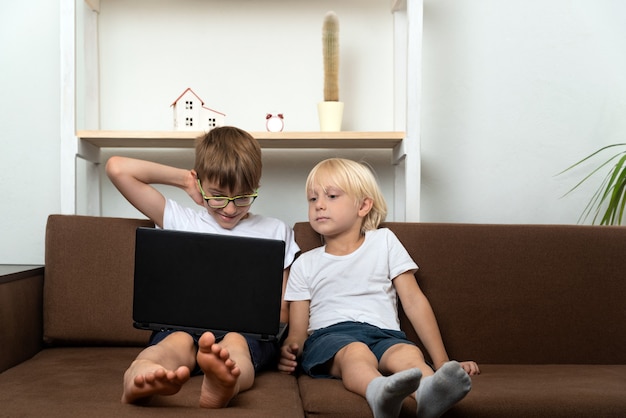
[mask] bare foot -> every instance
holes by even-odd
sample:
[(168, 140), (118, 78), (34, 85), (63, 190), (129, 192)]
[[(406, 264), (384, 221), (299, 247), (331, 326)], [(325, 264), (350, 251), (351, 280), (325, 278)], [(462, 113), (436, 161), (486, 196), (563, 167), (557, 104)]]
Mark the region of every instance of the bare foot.
[(168, 370), (157, 364), (147, 360), (135, 360), (124, 374), (124, 391), (122, 398), (122, 403), (135, 403), (146, 401), (154, 395), (172, 395), (178, 392), (184, 383), (188, 381), (190, 377), (190, 372), (189, 368), (182, 366), (173, 371)]
[(205, 332), (199, 340), (199, 347), (197, 357), (197, 362), (204, 373), (204, 377), (201, 390), (200, 401), (200, 406), (206, 408), (224, 408), (234, 396), (238, 393), (239, 389), (238, 379), (241, 373), (240, 369), (230, 357), (229, 351), (215, 343), (215, 336), (209, 332)]

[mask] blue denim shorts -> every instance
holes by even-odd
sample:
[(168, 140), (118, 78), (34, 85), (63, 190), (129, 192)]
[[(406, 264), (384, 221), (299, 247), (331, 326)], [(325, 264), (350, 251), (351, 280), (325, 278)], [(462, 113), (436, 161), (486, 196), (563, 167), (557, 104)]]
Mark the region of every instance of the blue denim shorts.
[(327, 364), (336, 354), (341, 349), (352, 342), (360, 342), (366, 344), (379, 361), (385, 352), (392, 346), (398, 344), (416, 344), (408, 340), (404, 332), (380, 328), (366, 323), (354, 322), (342, 322), (314, 331), (305, 342), (302, 357), (302, 368), (309, 375), (313, 377), (334, 377), (324, 372), (328, 371), (320, 367)]
[[(278, 343), (271, 341), (261, 341), (252, 337), (244, 336), (247, 342), (255, 372), (258, 372), (276, 366), (278, 361), (280, 350)], [(148, 345), (151, 346), (159, 343), (169, 335), (177, 331), (175, 330), (167, 330), (165, 331), (154, 331), (151, 336)], [(201, 335), (185, 331), (178, 331), (187, 333), (192, 337), (197, 350), (198, 345), (198, 341)], [(191, 374), (194, 376), (204, 373), (197, 364)], [(216, 342), (220, 342), (224, 337), (224, 335), (216, 335)]]

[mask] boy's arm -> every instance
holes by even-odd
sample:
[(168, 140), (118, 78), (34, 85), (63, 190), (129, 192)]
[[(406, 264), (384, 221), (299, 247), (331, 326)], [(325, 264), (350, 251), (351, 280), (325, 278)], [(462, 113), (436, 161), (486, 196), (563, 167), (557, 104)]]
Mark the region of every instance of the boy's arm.
[(428, 300), (419, 287), (412, 272), (405, 272), (394, 279), (393, 283), (399, 296), (404, 311), (428, 352), (434, 364), (435, 369), (437, 369), (449, 360), (433, 310)]
[(289, 322), (289, 303), (285, 301), (284, 297), (286, 289), (289, 273), (289, 267), (284, 270), (283, 275), (282, 292), (281, 299), (280, 322), (285, 323)]
[(165, 204), (165, 197), (150, 184), (160, 184), (169, 185), (181, 188), (187, 192), (197, 203), (202, 204), (202, 197), (197, 189), (194, 171), (176, 168), (152, 162), (117, 156), (109, 158), (106, 167), (106, 173), (116, 187), (129, 202), (158, 226), (163, 228), (163, 220)]
[[(443, 364), (449, 360), (433, 310), (428, 300), (419, 287), (412, 272), (405, 272), (393, 280), (394, 285), (401, 301), (404, 311), (428, 352), (434, 364), (435, 369), (439, 369)], [(478, 365), (473, 361), (464, 361), (460, 363), (463, 369), (470, 375), (481, 374)]]
[(301, 355), (303, 346), (305, 341), (308, 336), (309, 314), (310, 301), (307, 300), (303, 301), (293, 301), (289, 303), (289, 328), (288, 335), (284, 341), (281, 350), (281, 356), (278, 367), (281, 372), (292, 373), (296, 370), (298, 357)]

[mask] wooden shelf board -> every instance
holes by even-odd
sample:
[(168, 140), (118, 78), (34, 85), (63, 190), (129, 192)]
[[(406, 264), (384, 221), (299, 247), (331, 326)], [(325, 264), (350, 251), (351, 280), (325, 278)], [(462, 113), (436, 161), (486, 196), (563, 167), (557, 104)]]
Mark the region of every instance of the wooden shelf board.
[[(404, 132), (391, 131), (385, 132), (313, 132), (250, 132), (259, 142), (262, 148), (302, 149), (306, 148), (317, 149), (324, 148), (341, 149), (381, 148), (386, 149), (392, 149), (404, 139)], [(203, 134), (202, 132), (182, 131), (121, 131), (99, 130), (80, 130), (75, 133), (78, 138), (99, 148), (193, 148), (195, 139)]]

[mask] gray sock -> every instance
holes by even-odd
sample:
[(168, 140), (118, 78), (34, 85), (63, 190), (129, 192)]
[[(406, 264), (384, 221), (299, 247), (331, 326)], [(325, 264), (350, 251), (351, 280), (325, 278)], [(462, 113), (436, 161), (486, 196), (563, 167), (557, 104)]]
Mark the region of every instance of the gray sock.
[(400, 412), (403, 400), (417, 390), (419, 386), (421, 377), (421, 371), (416, 368), (402, 371), (386, 377), (382, 376), (376, 378), (370, 382), (366, 390), (366, 399), (372, 410), (374, 418), (397, 418)]
[(434, 375), (423, 378), (419, 388), (416, 393), (417, 407), (417, 418), (433, 418), (438, 417), (460, 400), (471, 390), (471, 380), (468, 374), (463, 369), (457, 361), (450, 361), (442, 366)]

